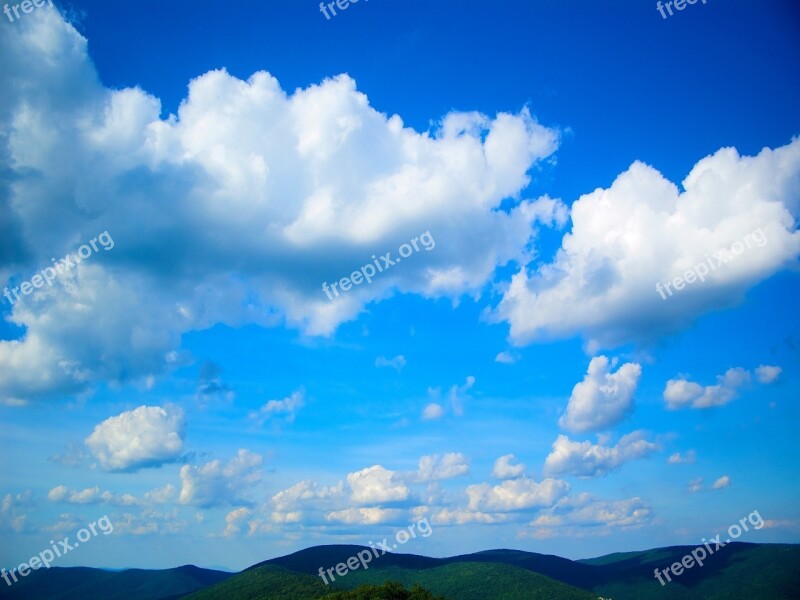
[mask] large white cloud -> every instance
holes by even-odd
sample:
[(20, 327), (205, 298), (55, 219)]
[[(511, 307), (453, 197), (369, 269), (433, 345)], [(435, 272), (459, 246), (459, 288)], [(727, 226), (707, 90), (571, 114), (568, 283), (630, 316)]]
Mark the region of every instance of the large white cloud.
[[(733, 148), (725, 148), (699, 161), (683, 182), (683, 192), (652, 167), (637, 161), (608, 187), (581, 196), (571, 207), (572, 226), (552, 263), (525, 267), (515, 275), (495, 314), (510, 323), (512, 340), (518, 344), (550, 338), (585, 336), (591, 350), (656, 337), (682, 328), (707, 311), (739, 303), (747, 290), (795, 261), (800, 253), (800, 232), (796, 231), (800, 198), (800, 138), (778, 149), (765, 149), (755, 157), (741, 156)], [(664, 299), (656, 290), (656, 283), (672, 281), (697, 265), (711, 260), (707, 275)], [(727, 262), (720, 266), (715, 257), (723, 249)], [(746, 237), (754, 241), (744, 248)]]
[(620, 422), (632, 408), (634, 395), (641, 373), (641, 365), (634, 363), (623, 364), (616, 372), (611, 372), (617, 360), (610, 361), (603, 355), (591, 359), (585, 379), (574, 386), (566, 411), (559, 421), (561, 426), (573, 432), (595, 431), (608, 428)]
[(390, 470), (379, 465), (375, 465), (366, 469), (348, 474), (346, 479), (352, 490), (352, 500), (359, 503), (379, 503), (406, 500), (411, 492), (396, 472)]
[(135, 409), (110, 418), (95, 426), (93, 433), (84, 441), (89, 450), (98, 461), (101, 468), (114, 471), (131, 471), (146, 467), (156, 467), (179, 459), (183, 449), (184, 414), (182, 408), (171, 406), (165, 408), (153, 406), (141, 406)]
[[(10, 319), (26, 329), (21, 340), (0, 341), (0, 396), (17, 400), (87, 390), (98, 380), (124, 381), (156, 374), (165, 368), (183, 333), (221, 323), (291, 324), (311, 334), (329, 334), (343, 321), (354, 318), (366, 305), (401, 291), (435, 297), (478, 293), (501, 265), (527, 257), (536, 233), (533, 223), (561, 224), (567, 215), (563, 204), (547, 198), (532, 202), (519, 196), (529, 182), (528, 171), (558, 148), (558, 131), (541, 126), (526, 108), (517, 114), (451, 113), (430, 132), (419, 133), (405, 126), (399, 116), (388, 116), (373, 108), (348, 76), (338, 76), (287, 95), (271, 75), (260, 71), (245, 82), (219, 70), (194, 79), (177, 115), (160, 119), (160, 101), (139, 89), (109, 90), (100, 85), (84, 39), (54, 11), (38, 11), (5, 30), (0, 42), (0, 157), (6, 169), (0, 176), (3, 244), (0, 248), (0, 283), (16, 285), (106, 229), (115, 241), (114, 248), (78, 265), (51, 287), (38, 289), (15, 304)], [(389, 251), (396, 259), (399, 246), (429, 230), (436, 248), (417, 253), (331, 302), (322, 291), (322, 282), (334, 282)]]
[(616, 445), (612, 446), (595, 445), (588, 441), (581, 442), (573, 441), (561, 434), (553, 444), (551, 452), (545, 460), (544, 471), (546, 475), (555, 476), (571, 475), (583, 477), (594, 477), (604, 475), (631, 460), (647, 457), (659, 448), (656, 444), (645, 439), (644, 432), (638, 431), (623, 436)]
[(469, 499), (469, 510), (483, 512), (505, 512), (550, 506), (568, 493), (569, 485), (565, 482), (554, 479), (546, 479), (539, 483), (527, 477), (522, 477), (517, 479), (507, 480), (494, 486), (485, 483), (468, 486), (466, 492)]

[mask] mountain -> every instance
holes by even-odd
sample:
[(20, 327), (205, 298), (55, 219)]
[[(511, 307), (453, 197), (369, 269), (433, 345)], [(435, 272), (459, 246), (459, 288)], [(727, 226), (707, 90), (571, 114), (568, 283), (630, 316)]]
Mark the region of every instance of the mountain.
[[(597, 600), (598, 596), (615, 600), (721, 600), (745, 598), (752, 600), (800, 600), (800, 545), (731, 543), (708, 557), (702, 567), (695, 566), (662, 587), (654, 576), (654, 570), (668, 568), (696, 547), (680, 546), (614, 554), (578, 561), (523, 551), (498, 549), (444, 558), (388, 553), (372, 559), (366, 570), (359, 566), (326, 586), (318, 575), (319, 568), (329, 569), (368, 549), (362, 546), (344, 545), (317, 546), (259, 563), (235, 575), (188, 566), (161, 571), (129, 570), (116, 573), (97, 569), (77, 568), (57, 568), (36, 571), (10, 588), (0, 584), (0, 599), (161, 600), (338, 600), (342, 598), (431, 598), (431, 594), (453, 600)], [(395, 594), (385, 592), (391, 587), (371, 588), (359, 586), (381, 585), (388, 581), (396, 582), (409, 590), (416, 583), (429, 593), (419, 589)], [(354, 589), (344, 596), (335, 593)]]
[(26, 577), (18, 577), (19, 581), (9, 586), (0, 579), (0, 599), (22, 600), (175, 600), (194, 591), (212, 586), (232, 576), (231, 573), (200, 568), (190, 565), (165, 570), (153, 570), (133, 569), (118, 571), (79, 567), (73, 568), (54, 567), (33, 571)]

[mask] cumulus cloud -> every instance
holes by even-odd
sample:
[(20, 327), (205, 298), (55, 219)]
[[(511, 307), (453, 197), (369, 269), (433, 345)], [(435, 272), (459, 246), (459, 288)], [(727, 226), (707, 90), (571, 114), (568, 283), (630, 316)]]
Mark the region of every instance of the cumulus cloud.
[(681, 455), (681, 453), (677, 452), (669, 456), (668, 461), (667, 459), (668, 464), (694, 464), (696, 456), (694, 450), (689, 450), (685, 455)]
[(279, 492), (272, 496), (272, 502), (276, 510), (280, 512), (291, 512), (296, 510), (306, 504), (331, 498), (344, 497), (344, 483), (340, 481), (338, 485), (328, 487), (320, 486), (315, 482), (309, 480), (305, 480), (298, 483), (285, 490)]
[(624, 363), (616, 372), (612, 371), (617, 362), (617, 358), (610, 361), (604, 356), (598, 356), (591, 359), (585, 379), (574, 386), (566, 411), (559, 420), (559, 426), (576, 433), (606, 429), (620, 422), (632, 409), (633, 399), (641, 373), (641, 366), (635, 363)]
[(561, 500), (553, 507), (544, 511), (529, 524), (535, 529), (530, 536), (542, 539), (562, 535), (579, 535), (588, 529), (627, 528), (643, 526), (652, 520), (653, 511), (642, 499), (637, 497), (625, 500), (611, 501), (598, 500), (586, 492), (574, 497), (568, 497)]
[(701, 476), (690, 481), (688, 488), (691, 493), (695, 493), (702, 490), (703, 480)]
[(228, 513), (225, 518), (226, 526), (222, 533), (222, 537), (233, 537), (241, 532), (244, 521), (252, 515), (252, 510), (245, 507), (241, 507), (233, 510)]
[(525, 465), (523, 464), (512, 465), (510, 461), (515, 460), (514, 454), (508, 454), (498, 458), (495, 462), (491, 473), (492, 477), (499, 479), (510, 479), (522, 476), (525, 470)]
[[(800, 231), (795, 231), (800, 207), (800, 138), (784, 146), (761, 151), (756, 157), (740, 156), (734, 148), (725, 148), (700, 160), (682, 182), (683, 192), (654, 168), (637, 161), (608, 187), (581, 196), (571, 207), (572, 230), (566, 235), (552, 263), (523, 267), (514, 276), (496, 311), (496, 318), (510, 322), (512, 340), (517, 344), (582, 335), (593, 349), (652, 339), (684, 328), (704, 313), (740, 302), (750, 288), (795, 262), (800, 252)], [(668, 282), (709, 259), (715, 267), (702, 282), (698, 281), (664, 300), (656, 291), (656, 282)], [(716, 254), (749, 236), (759, 241), (725, 264), (717, 267)]]
[(391, 359), (387, 359), (383, 356), (380, 356), (376, 359), (375, 364), (376, 367), (389, 367), (393, 368), (399, 372), (404, 367), (406, 363), (406, 358), (402, 355), (398, 355)]
[(98, 461), (101, 468), (112, 471), (133, 471), (148, 467), (156, 467), (180, 459), (183, 446), (184, 412), (179, 407), (169, 406), (165, 408), (153, 406), (141, 406), (135, 409), (110, 418), (95, 426), (93, 432), (85, 441), (87, 448)]
[(379, 524), (398, 519), (403, 512), (397, 509), (384, 509), (376, 507), (363, 507), (361, 508), (351, 508), (339, 511), (332, 511), (325, 516), (327, 520), (353, 525), (372, 525)]
[(497, 354), (494, 361), (503, 364), (514, 364), (518, 360), (518, 356), (514, 353), (506, 351), (502, 351)]
[(181, 487), (178, 501), (182, 504), (205, 508), (228, 505), (247, 504), (242, 495), (260, 481), (262, 474), (260, 468), (263, 460), (261, 456), (245, 449), (239, 449), (237, 455), (225, 464), (217, 459), (199, 466), (185, 465), (180, 470)]
[(423, 408), (422, 419), (425, 420), (435, 420), (439, 419), (443, 416), (445, 412), (443, 407), (437, 403), (430, 403)]
[(469, 471), (469, 460), (463, 453), (447, 453), (443, 455), (430, 455), (420, 457), (419, 466), (416, 476), (417, 481), (424, 482), (429, 482), (443, 480), (452, 478), (467, 474)]
[(14, 494), (8, 493), (3, 496), (2, 503), (0, 503), (0, 531), (11, 531), (15, 533), (21, 533), (29, 528), (28, 516), (26, 510), (34, 505), (33, 495), (31, 490), (26, 490), (18, 494)]
[(760, 365), (756, 368), (755, 373), (759, 382), (765, 384), (769, 384), (775, 382), (782, 371), (781, 367), (777, 366)]
[(711, 489), (715, 490), (724, 489), (731, 485), (731, 479), (728, 475), (724, 475), (717, 479), (712, 485)]
[(580, 442), (572, 441), (566, 436), (560, 435), (553, 444), (551, 453), (546, 458), (544, 468), (545, 474), (551, 476), (572, 475), (582, 477), (595, 477), (604, 475), (631, 460), (647, 457), (658, 449), (657, 445), (645, 439), (643, 431), (636, 431), (622, 437), (615, 446), (595, 445), (588, 441)]
[(124, 494), (118, 495), (108, 491), (102, 491), (96, 486), (82, 490), (69, 490), (65, 485), (60, 485), (51, 489), (48, 493), (48, 499), (52, 502), (56, 502), (74, 504), (109, 504), (119, 506), (135, 506), (141, 504), (141, 500), (130, 494)]
[(291, 393), (293, 394), (282, 400), (270, 400), (258, 411), (250, 413), (250, 418), (262, 424), (266, 421), (277, 416), (283, 417), (288, 423), (292, 423), (295, 419), (297, 411), (304, 406), (305, 400), (305, 394), (303, 389)]
[(517, 479), (507, 480), (495, 486), (484, 483), (468, 486), (465, 491), (469, 499), (468, 505), (470, 510), (481, 512), (506, 512), (550, 506), (569, 492), (569, 485), (565, 482), (554, 479), (545, 479), (540, 484), (527, 477), (522, 477)]
[[(670, 379), (666, 384), (663, 395), (669, 409), (677, 409), (687, 407), (700, 409), (721, 406), (725, 405), (737, 398), (742, 388), (752, 380), (752, 374), (744, 368), (730, 368), (726, 373), (717, 377), (717, 385), (703, 386), (684, 378)], [(763, 384), (768, 384), (776, 381), (781, 371), (780, 367), (762, 365), (755, 370), (755, 375), (758, 381)]]
[[(478, 295), (504, 264), (527, 260), (537, 237), (536, 223), (557, 227), (566, 217), (565, 205), (551, 198), (523, 199), (531, 168), (545, 163), (558, 147), (560, 133), (539, 123), (528, 109), (492, 116), (452, 111), (427, 132), (418, 132), (373, 107), (350, 76), (340, 75), (287, 94), (271, 74), (259, 71), (244, 82), (221, 69), (194, 78), (177, 114), (161, 119), (161, 101), (138, 88), (105, 89), (88, 55), (87, 41), (55, 11), (43, 11), (7, 28), (0, 42), (4, 65), (0, 75), (0, 128), (7, 132), (0, 148), (14, 183), (0, 202), (5, 215), (0, 238), (9, 241), (0, 265), (0, 281), (17, 283), (107, 229), (114, 238), (114, 248), (74, 267), (51, 287), (38, 289), (15, 304), (8, 319), (25, 330), (20, 339), (0, 341), (0, 397), (12, 402), (91, 390), (97, 382), (144, 379), (169, 368), (182, 334), (219, 323), (272, 325), (284, 323), (312, 335), (330, 335), (341, 323), (356, 317), (366, 305), (400, 293), (457, 299), (464, 294)], [(330, 302), (320, 286), (428, 230), (436, 237), (436, 249), (388, 271)]]
[(360, 471), (348, 474), (346, 479), (352, 490), (352, 500), (359, 503), (379, 503), (405, 500), (409, 495), (409, 489), (400, 479), (396, 472), (386, 469), (378, 464)]

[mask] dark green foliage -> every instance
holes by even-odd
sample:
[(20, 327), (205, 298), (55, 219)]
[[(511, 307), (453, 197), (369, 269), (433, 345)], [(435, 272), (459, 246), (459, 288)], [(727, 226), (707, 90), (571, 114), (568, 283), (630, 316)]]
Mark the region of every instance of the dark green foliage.
[(321, 600), (448, 600), (441, 596), (435, 596), (415, 583), (409, 591), (399, 583), (386, 581), (383, 585), (372, 585), (368, 584), (362, 585), (352, 590), (340, 592), (336, 592), (323, 596)]

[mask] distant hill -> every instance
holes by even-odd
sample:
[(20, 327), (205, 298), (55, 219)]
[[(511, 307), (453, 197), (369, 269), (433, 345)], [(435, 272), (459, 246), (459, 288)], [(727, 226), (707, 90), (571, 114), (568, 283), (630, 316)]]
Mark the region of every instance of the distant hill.
[(53, 567), (34, 571), (9, 587), (0, 579), (0, 599), (24, 600), (175, 600), (194, 591), (212, 586), (232, 576), (231, 573), (205, 569), (188, 565), (172, 569), (160, 570), (131, 569), (117, 572), (84, 567), (68, 568)]
[[(160, 571), (132, 570), (118, 572), (81, 568), (58, 568), (36, 571), (12, 587), (0, 586), (0, 599), (109, 600), (298, 600), (338, 600), (334, 593), (370, 584), (383, 586), (386, 581), (396, 582), (407, 588), (397, 598), (431, 598), (431, 594), (451, 600), (597, 600), (598, 596), (614, 600), (800, 600), (800, 545), (731, 543), (707, 559), (703, 568), (693, 567), (663, 587), (653, 576), (654, 568), (665, 568), (693, 550), (691, 545), (615, 554), (579, 561), (522, 551), (498, 549), (440, 559), (422, 556), (387, 553), (372, 561), (367, 570), (355, 569), (326, 587), (317, 573), (320, 567), (329, 568), (366, 549), (362, 546), (338, 545), (314, 547), (259, 563), (235, 575), (190, 566)], [(396, 596), (386, 594), (384, 585), (379, 592), (365, 586), (344, 597), (375, 600)], [(424, 589), (409, 591), (415, 583)]]

